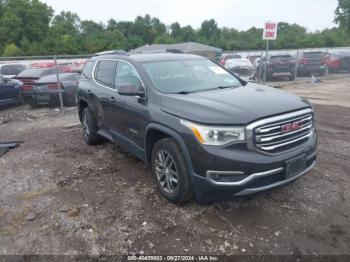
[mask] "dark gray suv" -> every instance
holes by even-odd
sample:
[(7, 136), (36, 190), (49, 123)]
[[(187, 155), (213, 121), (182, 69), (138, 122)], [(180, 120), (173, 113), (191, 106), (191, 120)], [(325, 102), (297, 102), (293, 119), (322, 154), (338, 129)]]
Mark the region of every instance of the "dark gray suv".
[(85, 141), (90, 145), (98, 144), (105, 138), (121, 146), (143, 161), (151, 167), (155, 183), (161, 194), (170, 201), (176, 203), (186, 202), (195, 197), (200, 203), (231, 199), (235, 196), (243, 196), (266, 190), (292, 182), (306, 173), (314, 167), (316, 159), (317, 136), (314, 124), (314, 113), (308, 101), (283, 91), (243, 81), (219, 65), (205, 58), (193, 55), (177, 54), (144, 54), (131, 56), (119, 55), (105, 55), (94, 57), (87, 62), (80, 79), (77, 94), (79, 113)]

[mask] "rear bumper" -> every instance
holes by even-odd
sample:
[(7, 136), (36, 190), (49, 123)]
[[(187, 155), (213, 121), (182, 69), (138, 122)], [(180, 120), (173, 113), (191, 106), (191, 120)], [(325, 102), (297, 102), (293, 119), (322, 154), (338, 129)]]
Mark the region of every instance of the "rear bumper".
[(20, 101), (18, 97), (16, 97), (12, 98), (0, 99), (0, 106), (4, 106), (12, 104), (17, 103)]
[(309, 73), (318, 72), (324, 72), (326, 71), (326, 67), (325, 65), (319, 66), (299, 66), (298, 71), (301, 72)]
[[(59, 92), (24, 92), (20, 94), (22, 95), (21, 96), (24, 100), (25, 101), (29, 99), (30, 99), (38, 103), (46, 103), (59, 102)], [(69, 94), (63, 91), (62, 92), (62, 98), (65, 99), (69, 96)]]

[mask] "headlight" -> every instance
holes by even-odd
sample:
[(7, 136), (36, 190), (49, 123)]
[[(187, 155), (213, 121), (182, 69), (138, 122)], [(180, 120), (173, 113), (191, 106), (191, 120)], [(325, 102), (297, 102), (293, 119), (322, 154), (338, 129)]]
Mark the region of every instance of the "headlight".
[(208, 145), (220, 146), (228, 144), (234, 142), (245, 141), (245, 127), (219, 126), (207, 126), (201, 125), (185, 120), (179, 120), (182, 124), (190, 129), (201, 144)]

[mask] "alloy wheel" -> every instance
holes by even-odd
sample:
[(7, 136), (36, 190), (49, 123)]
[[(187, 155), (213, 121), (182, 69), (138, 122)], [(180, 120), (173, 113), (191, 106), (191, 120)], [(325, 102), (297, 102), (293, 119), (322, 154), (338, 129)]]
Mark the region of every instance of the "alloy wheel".
[(164, 191), (170, 194), (174, 194), (177, 190), (178, 186), (178, 180), (179, 176), (177, 170), (174, 159), (173, 158), (168, 152), (164, 150), (160, 150), (157, 154), (156, 156), (155, 163), (155, 170), (158, 182)]
[(88, 137), (90, 133), (88, 122), (88, 118), (86, 112), (83, 116), (83, 120), (82, 124), (83, 123), (82, 127), (83, 129), (83, 133), (85, 137)]

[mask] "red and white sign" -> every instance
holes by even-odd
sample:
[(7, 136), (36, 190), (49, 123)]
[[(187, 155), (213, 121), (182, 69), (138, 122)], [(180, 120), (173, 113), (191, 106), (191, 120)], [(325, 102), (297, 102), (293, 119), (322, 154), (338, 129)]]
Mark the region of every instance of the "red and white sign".
[(278, 23), (276, 22), (265, 22), (263, 34), (263, 39), (266, 40), (275, 40), (277, 39), (277, 35)]

